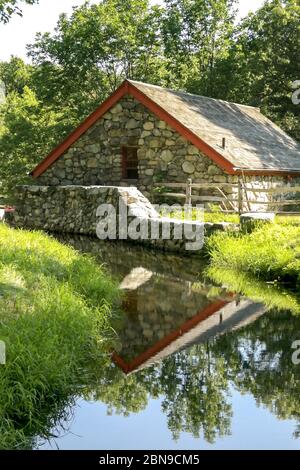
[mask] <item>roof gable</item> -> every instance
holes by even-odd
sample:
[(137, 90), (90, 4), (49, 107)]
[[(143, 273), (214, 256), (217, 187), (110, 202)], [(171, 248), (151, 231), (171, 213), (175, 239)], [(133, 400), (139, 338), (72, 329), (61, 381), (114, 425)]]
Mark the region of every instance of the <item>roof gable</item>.
[[(291, 173), (300, 171), (300, 145), (259, 112), (258, 108), (250, 107), (167, 89), (130, 80), (125, 80), (119, 88), (96, 109), (93, 113), (41, 162), (36, 167), (31, 174), (36, 178), (46, 171), (58, 158), (126, 94), (131, 95), (162, 120), (166, 122), (180, 134), (193, 144), (226, 172), (231, 175), (245, 171), (257, 174)], [(221, 146), (225, 137), (225, 149)]]

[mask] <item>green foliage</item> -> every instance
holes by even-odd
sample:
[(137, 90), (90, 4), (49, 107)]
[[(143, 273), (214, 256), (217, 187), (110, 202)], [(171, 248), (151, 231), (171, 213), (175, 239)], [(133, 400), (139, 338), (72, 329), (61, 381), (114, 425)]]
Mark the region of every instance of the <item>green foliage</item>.
[(33, 67), (24, 63), (24, 61), (18, 57), (12, 56), (9, 62), (4, 62), (0, 63), (0, 80), (4, 83), (5, 87), (6, 94), (8, 95), (13, 92), (20, 94), (22, 94), (25, 86), (30, 86), (31, 80), (31, 76), (33, 69)]
[(20, 3), (25, 3), (31, 5), (32, 5), (39, 2), (39, 0), (0, 0), (0, 22), (7, 23), (10, 19), (12, 15), (17, 14), (17, 15), (22, 16), (22, 11), (20, 7), (19, 6)]
[(68, 410), (83, 387), (92, 382), (100, 369), (106, 362), (106, 354), (112, 335), (109, 324), (112, 306), (118, 298), (118, 290), (106, 274), (91, 258), (79, 254), (74, 250), (41, 233), (34, 233), (13, 230), (0, 224), (0, 339), (6, 343), (7, 361), (6, 366), (0, 366), (0, 432), (2, 449), (27, 448), (33, 445), (34, 436), (38, 434), (47, 437), (50, 429), (61, 419), (66, 418)]
[(124, 78), (137, 79), (152, 83), (159, 82), (165, 73), (160, 26), (162, 8), (157, 6), (149, 6), (149, 0), (105, 0), (99, 4), (91, 5), (87, 3), (80, 7), (76, 8), (70, 18), (65, 15), (60, 16), (54, 35), (47, 34), (37, 35), (35, 43), (29, 47), (29, 54), (37, 68), (35, 78), (42, 85), (38, 87), (44, 99), (54, 101), (60, 106), (64, 105), (75, 110), (80, 119), (89, 113), (121, 83)]
[(29, 88), (25, 86), (21, 95), (16, 92), (10, 93), (5, 103), (0, 110), (2, 117), (2, 125), (0, 128), (0, 138), (1, 142), (0, 153), (1, 164), (0, 171), (0, 193), (9, 196), (10, 201), (13, 201), (13, 195), (16, 183), (20, 184), (27, 182), (27, 175), (42, 158), (58, 143), (60, 138), (68, 133), (72, 128), (72, 121), (66, 109), (61, 111), (57, 111), (50, 107), (42, 106), (35, 93)]
[[(149, 0), (104, 0), (95, 5), (87, 3), (74, 9), (70, 17), (64, 14), (60, 16), (54, 33), (38, 34), (33, 44), (27, 47), (33, 65), (26, 65), (20, 59), (12, 58), (10, 62), (0, 64), (0, 79), (6, 86), (7, 102), (0, 109), (0, 158), (4, 163), (0, 176), (0, 194), (11, 195), (13, 186), (24, 181), (25, 174), (60, 141), (126, 78), (130, 78), (173, 88), (261, 107), (262, 111), (296, 138), (300, 138), (299, 121), (300, 106), (292, 104), (292, 82), (299, 79), (299, 26), (300, 8), (298, 0), (268, 0), (258, 11), (236, 24), (236, 0), (225, 0), (214, 2), (207, 0), (167, 0), (163, 6), (152, 6)], [(0, 5), (12, 5), (17, 6), (16, 2), (1, 1)]]
[(166, 8), (163, 20), (163, 27), (165, 54), (168, 60), (168, 82), (171, 87), (183, 89), (200, 94), (210, 95), (213, 87), (212, 72), (216, 63), (225, 56), (233, 30), (236, 0), (222, 0), (214, 3), (208, 0), (165, 0)]
[(214, 72), (214, 89), (213, 96), (250, 105), (259, 106), (264, 114), (274, 120), (289, 133), (300, 140), (300, 107), (292, 103), (292, 83), (300, 77), (299, 57), (300, 37), (300, 6), (298, 0), (271, 0), (265, 2), (262, 8), (247, 17), (239, 24), (231, 41), (231, 46), (226, 57), (217, 63)]

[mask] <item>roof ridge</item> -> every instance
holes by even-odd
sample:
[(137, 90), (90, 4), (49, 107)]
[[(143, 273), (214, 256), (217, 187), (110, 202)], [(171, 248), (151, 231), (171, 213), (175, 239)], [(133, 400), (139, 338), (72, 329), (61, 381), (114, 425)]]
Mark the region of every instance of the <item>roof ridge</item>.
[(176, 93), (176, 92), (191, 96), (197, 98), (204, 98), (206, 99), (224, 103), (238, 106), (257, 110), (257, 111), (261, 112), (260, 108), (255, 106), (247, 105), (220, 99), (214, 98), (208, 96), (195, 94), (196, 93), (191, 93), (184, 90), (177, 90), (170, 88), (164, 87), (157, 85), (139, 81), (135, 80), (127, 79), (128, 82), (133, 84), (137, 83), (138, 84), (144, 85), (149, 87), (158, 88), (162, 90)]

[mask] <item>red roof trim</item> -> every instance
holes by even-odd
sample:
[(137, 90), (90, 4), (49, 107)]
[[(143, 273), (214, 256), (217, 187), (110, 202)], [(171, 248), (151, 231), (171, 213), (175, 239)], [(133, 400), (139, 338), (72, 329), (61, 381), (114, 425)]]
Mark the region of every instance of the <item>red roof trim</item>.
[(200, 150), (204, 153), (219, 166), (225, 171), (230, 174), (234, 174), (235, 172), (233, 165), (225, 158), (214, 149), (197, 136), (191, 131), (172, 116), (160, 106), (153, 101), (137, 88), (129, 81), (129, 94), (136, 98), (139, 101), (146, 107), (162, 120), (166, 122), (181, 135), (188, 140)]
[(99, 107), (76, 128), (64, 141), (48, 154), (48, 156), (37, 165), (31, 173), (34, 178), (38, 177), (43, 173), (64, 153), (69, 149), (71, 145), (75, 142), (99, 119), (125, 95), (129, 94), (135, 98), (158, 117), (166, 122), (175, 130), (194, 145), (227, 173), (232, 175), (244, 173), (250, 175), (299, 175), (299, 173), (290, 171), (262, 170), (241, 170), (234, 168), (233, 164), (230, 162), (217, 151), (209, 145), (176, 119), (137, 88), (134, 84), (127, 80), (125, 80), (116, 91), (111, 94)]
[(172, 332), (147, 349), (131, 361), (128, 363), (120, 356), (115, 352), (113, 353), (112, 358), (113, 362), (127, 374), (138, 368), (138, 367), (164, 349), (178, 338), (192, 329), (200, 323), (221, 309), (230, 302), (228, 301), (218, 300), (209, 305), (195, 315), (194, 317), (187, 321), (177, 329)]
[(77, 127), (63, 142), (59, 145), (40, 163), (34, 169), (31, 174), (35, 178), (36, 178), (46, 171), (63, 153), (67, 151), (70, 146), (75, 142), (100, 118), (125, 95), (128, 93), (128, 82), (124, 81), (121, 86), (106, 99), (100, 106)]

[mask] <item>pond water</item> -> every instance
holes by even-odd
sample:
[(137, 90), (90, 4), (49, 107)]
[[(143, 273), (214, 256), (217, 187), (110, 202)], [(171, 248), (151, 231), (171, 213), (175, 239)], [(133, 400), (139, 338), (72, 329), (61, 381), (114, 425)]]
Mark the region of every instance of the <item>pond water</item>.
[(124, 291), (122, 306), (123, 313), (115, 324), (118, 339), (110, 363), (104, 371), (101, 382), (90, 391), (86, 399), (79, 398), (70, 411), (69, 418), (53, 431), (54, 438), (47, 442), (40, 442), (38, 449), (271, 449), (300, 449), (300, 366), (292, 363), (292, 342), (300, 339), (300, 318), (287, 311), (269, 310), (262, 303), (253, 301), (212, 284), (203, 274), (205, 267), (201, 260), (148, 251), (137, 246), (105, 243), (85, 237), (69, 237), (65, 241), (81, 251), (93, 253), (118, 281)]

